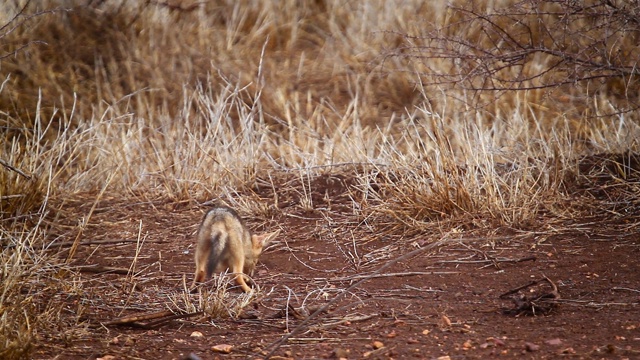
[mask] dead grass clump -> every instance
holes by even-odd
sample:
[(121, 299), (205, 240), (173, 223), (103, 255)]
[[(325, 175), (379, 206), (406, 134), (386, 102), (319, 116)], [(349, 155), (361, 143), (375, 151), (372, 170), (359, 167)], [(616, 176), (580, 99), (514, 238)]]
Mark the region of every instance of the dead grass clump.
[(574, 211), (581, 216), (602, 216), (604, 211), (611, 222), (634, 223), (633, 216), (640, 207), (640, 155), (636, 152), (629, 151), (624, 153), (604, 153), (585, 156), (576, 160), (576, 169), (567, 175), (566, 183), (570, 184), (565, 191), (574, 201)]
[(0, 119), (0, 126), (8, 130), (0, 133), (0, 218), (8, 220), (12, 217), (19, 217), (28, 215), (38, 210), (49, 193), (52, 179), (56, 174), (52, 166), (52, 162), (61, 160), (64, 155), (59, 148), (54, 149), (46, 144), (40, 144), (46, 130), (37, 116), (33, 128), (25, 127), (15, 118), (8, 116)]
[(259, 290), (249, 293), (237, 293), (228, 289), (235, 288), (234, 276), (223, 274), (219, 276), (213, 276), (211, 280), (197, 287), (197, 291), (194, 295), (185, 287), (184, 291), (178, 294), (173, 294), (168, 296), (174, 307), (183, 313), (201, 313), (206, 317), (212, 321), (230, 318), (237, 319), (248, 305), (255, 300), (259, 293)]
[[(82, 118), (95, 116), (109, 109), (120, 115), (132, 112), (152, 121), (159, 110), (172, 116), (177, 113), (185, 84), (190, 90), (216, 73), (250, 91), (241, 94), (241, 100), (250, 107), (259, 105), (271, 125), (281, 125), (281, 121), (305, 121), (321, 112), (327, 122), (341, 120), (340, 114), (348, 109), (350, 98), (359, 93), (359, 112), (365, 123), (380, 124), (380, 119), (419, 102), (410, 73), (382, 71), (376, 74), (367, 75), (380, 51), (383, 35), (378, 32), (380, 20), (394, 27), (407, 27), (400, 19), (415, 10), (410, 7), (390, 7), (384, 3), (364, 4), (287, 3), (278, 5), (258, 1), (222, 4), (179, 4), (136, 2), (90, 2), (61, 8), (59, 2), (47, 1), (27, 6), (25, 16), (46, 8), (56, 11), (19, 27), (3, 39), (10, 52), (35, 39), (28, 52), (18, 52), (15, 57), (3, 60), (2, 74), (12, 75), (8, 84), (11, 88), (0, 99), (18, 117), (27, 119), (41, 98), (44, 118), (50, 118), (57, 108), (68, 116), (76, 96), (80, 99), (74, 111)], [(215, 93), (227, 85), (223, 82), (213, 82)]]
[[(22, 44), (35, 40), (39, 42), (29, 45), (29, 51), (20, 51), (12, 58), (3, 60), (3, 74), (11, 74), (7, 89), (2, 95), (0, 104), (4, 109), (13, 109), (13, 114), (23, 120), (34, 119), (33, 110), (40, 101), (41, 115), (48, 119), (55, 115), (54, 122), (62, 115), (58, 109), (62, 108), (66, 116), (70, 115), (75, 96), (79, 95), (82, 99), (79, 110), (88, 115), (91, 111), (91, 104), (97, 104), (104, 99), (112, 103), (139, 89), (128, 81), (125, 63), (132, 65), (131, 58), (127, 58), (125, 29), (135, 33), (135, 23), (131, 22), (131, 14), (107, 12), (88, 6), (61, 7), (55, 2), (46, 2), (33, 5), (24, 10), (26, 16), (43, 8), (56, 11), (33, 19), (18, 28), (3, 40), (10, 52), (16, 51)], [(137, 74), (144, 76), (142, 69), (136, 69)]]
[(0, 292), (0, 358), (5, 359), (22, 359), (27, 358), (39, 339), (53, 337), (55, 341), (67, 342), (72, 340), (82, 328), (77, 321), (82, 312), (74, 311), (77, 317), (68, 317), (62, 308), (70, 308), (61, 297), (71, 297), (81, 291), (77, 284), (60, 280), (58, 276), (63, 268), (61, 260), (52, 255), (49, 249), (50, 244), (42, 244), (45, 228), (42, 212), (26, 218), (35, 218), (35, 225), (28, 219), (3, 219), (0, 232), (3, 238), (2, 249), (0, 253), (0, 278), (2, 282), (2, 288)]
[[(363, 181), (363, 196), (373, 200), (370, 210), (396, 220), (401, 226), (417, 229), (427, 229), (446, 219), (458, 219), (461, 223), (526, 228), (533, 226), (540, 210), (545, 208), (549, 198), (559, 198), (558, 188), (561, 184), (568, 159), (564, 157), (571, 147), (564, 132), (545, 134), (529, 128), (527, 121), (515, 113), (508, 119), (509, 125), (502, 127), (500, 122), (494, 122), (488, 129), (480, 115), (475, 121), (461, 121), (456, 114), (447, 116), (424, 109), (411, 120), (406, 122), (404, 132), (386, 137), (388, 143), (380, 147), (380, 157), (386, 160), (389, 165), (376, 167), (369, 177)], [(548, 142), (540, 138), (554, 138), (555, 143)]]
[(3, 250), (0, 254), (0, 264), (2, 264), (0, 275), (3, 284), (0, 296), (0, 337), (1, 345), (0, 356), (4, 359), (22, 359), (27, 356), (33, 345), (37, 315), (36, 306), (33, 299), (21, 293), (25, 273), (32, 271), (25, 263), (26, 259), (25, 249), (13, 238), (3, 234)]

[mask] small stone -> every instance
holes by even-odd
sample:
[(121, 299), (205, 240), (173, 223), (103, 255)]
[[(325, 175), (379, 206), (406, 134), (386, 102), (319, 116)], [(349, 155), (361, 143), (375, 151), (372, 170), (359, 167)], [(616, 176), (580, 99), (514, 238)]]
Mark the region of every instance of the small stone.
[(350, 351), (346, 349), (340, 348), (335, 348), (332, 353), (332, 356), (330, 357), (337, 359), (348, 358)]
[(501, 339), (498, 338), (494, 338), (493, 341), (496, 346), (505, 346), (505, 342)]
[(211, 347), (211, 350), (218, 353), (227, 354), (231, 353), (233, 349), (233, 346), (228, 344), (218, 344), (220, 345), (215, 345)]
[(381, 348), (385, 346), (384, 345), (382, 342), (378, 341), (374, 341), (372, 344), (373, 348), (376, 349), (376, 350)]
[(526, 342), (525, 345), (525, 350), (528, 352), (534, 352), (539, 350), (540, 348), (540, 346), (529, 342)]
[(190, 335), (190, 337), (202, 337), (204, 336), (203, 333), (202, 333), (198, 331), (193, 331)]
[(547, 340), (546, 339), (545, 344), (549, 345), (558, 346), (562, 344), (562, 340), (558, 338), (556, 338), (554, 339)]

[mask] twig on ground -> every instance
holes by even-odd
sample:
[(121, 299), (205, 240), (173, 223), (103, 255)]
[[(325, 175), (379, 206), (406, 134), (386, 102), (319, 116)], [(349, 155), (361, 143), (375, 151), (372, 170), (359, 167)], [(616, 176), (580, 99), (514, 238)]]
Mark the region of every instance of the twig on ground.
[[(110, 326), (112, 325), (127, 326), (146, 329), (154, 329), (167, 322), (172, 320), (197, 316), (203, 314), (203, 311), (194, 312), (192, 313), (174, 314), (174, 312), (167, 310), (146, 314), (129, 316), (103, 323), (101, 325)], [(148, 323), (142, 323), (142, 321), (146, 321), (148, 320), (155, 320)]]
[(518, 292), (519, 291), (535, 285), (539, 283), (539, 280), (534, 280), (536, 281), (532, 281), (527, 284), (511, 290), (499, 296), (499, 298), (503, 299), (507, 297), (507, 296)]
[[(408, 272), (394, 273), (376, 274), (375, 272), (370, 274), (360, 274), (347, 277), (328, 279), (328, 281), (349, 281), (361, 279), (371, 279), (376, 278), (395, 277), (415, 276), (426, 275), (445, 275), (458, 274), (461, 272), (455, 271), (434, 271), (432, 272)], [(321, 280), (327, 280), (326, 278)]]
[(564, 299), (556, 300), (555, 302), (573, 306), (577, 306), (595, 308), (601, 308), (611, 306), (636, 306), (639, 305), (635, 302), (628, 303), (618, 302), (614, 302), (600, 303), (593, 300), (582, 300)]
[(534, 256), (527, 256), (529, 257), (525, 257), (518, 259), (501, 259), (490, 257), (486, 260), (483, 261), (486, 262), (490, 262), (490, 264), (488, 264), (480, 268), (484, 268), (493, 265), (495, 268), (500, 269), (499, 263), (518, 263), (528, 261), (536, 261), (538, 257)]
[[(91, 245), (107, 245), (133, 243), (137, 243), (139, 239), (107, 239), (103, 240), (84, 241), (79, 243), (78, 246)], [(74, 242), (72, 241), (63, 242), (58, 244), (57, 243), (58, 247), (66, 247), (73, 246)], [(168, 242), (165, 240), (145, 240), (145, 243), (163, 243)]]
[(528, 261), (536, 261), (538, 257), (534, 256), (527, 256), (529, 257), (518, 258), (520, 259), (500, 258), (496, 258), (490, 257), (484, 260), (445, 260), (436, 262), (436, 264), (450, 263), (461, 264), (487, 263), (498, 263), (505, 262), (516, 263)]
[(101, 266), (99, 265), (95, 266), (89, 265), (91, 266), (82, 266), (78, 267), (79, 272), (92, 273), (107, 273), (123, 275), (127, 275), (129, 272), (129, 270), (124, 268), (119, 268), (107, 266)]
[(314, 328), (317, 329), (323, 328), (324, 329), (347, 323), (352, 323), (354, 322), (365, 321), (376, 317), (380, 315), (376, 313), (375, 314), (365, 315), (362, 316), (346, 317), (338, 321), (333, 322), (329, 323), (316, 325)]
[(617, 291), (627, 291), (640, 293), (640, 290), (636, 289), (627, 288), (623, 287), (613, 287), (612, 290)]

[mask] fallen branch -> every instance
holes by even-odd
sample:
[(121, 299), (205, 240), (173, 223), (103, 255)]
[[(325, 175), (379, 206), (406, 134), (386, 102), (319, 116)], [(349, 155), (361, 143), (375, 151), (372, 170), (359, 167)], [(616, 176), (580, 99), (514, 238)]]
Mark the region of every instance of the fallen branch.
[(324, 324), (322, 324), (315, 326), (315, 330), (321, 329), (322, 328), (326, 329), (334, 326), (341, 325), (347, 323), (352, 323), (354, 322), (365, 321), (376, 317), (380, 315), (376, 313), (377, 314), (373, 314), (355, 317), (346, 317), (338, 321), (333, 322)]
[[(129, 316), (103, 323), (101, 325), (108, 326), (116, 325), (121, 326), (127, 326), (145, 329), (154, 329), (169, 321), (182, 318), (187, 318), (203, 314), (203, 311), (191, 313), (176, 314), (168, 309), (163, 311), (146, 314)], [(147, 323), (141, 321), (154, 320)]]
[(500, 299), (504, 299), (505, 298), (509, 295), (516, 293), (521, 290), (525, 289), (534, 285), (538, 284), (540, 282), (537, 280), (535, 281), (533, 281), (527, 284), (511, 290), (499, 296)]
[(78, 268), (80, 272), (91, 273), (109, 273), (116, 274), (125, 275), (129, 274), (129, 270), (124, 268), (119, 268), (106, 266), (102, 266), (96, 265), (98, 266), (89, 265), (91, 266), (82, 266), (78, 267)]
[(613, 287), (612, 290), (617, 291), (628, 291), (633, 292), (640, 293), (640, 290), (630, 288), (620, 287)]
[(488, 264), (487, 267), (492, 265), (499, 269), (498, 263), (518, 263), (528, 261), (536, 261), (538, 257), (534, 256), (528, 256), (521, 258), (517, 259), (503, 258), (496, 258), (488, 257), (487, 259), (477, 260), (444, 260), (435, 263), (438, 264), (450, 263), (457, 264)]
[[(456, 271), (435, 271), (433, 272), (404, 272), (400, 273), (372, 274), (360, 274), (347, 277), (330, 279), (327, 281), (349, 281), (361, 279), (371, 279), (376, 278), (395, 277), (415, 276), (424, 275), (441, 275), (460, 274)], [(325, 278), (321, 280), (326, 280)]]
[[(105, 239), (107, 240), (102, 240), (84, 241), (79, 243), (78, 246), (83, 245), (107, 245), (111, 244), (130, 243), (136, 243), (139, 241), (136, 239)], [(69, 247), (74, 245), (74, 241), (69, 241), (67, 242), (62, 242), (57, 244), (58, 247)], [(161, 240), (151, 241), (145, 240), (145, 243), (162, 243), (167, 241)]]

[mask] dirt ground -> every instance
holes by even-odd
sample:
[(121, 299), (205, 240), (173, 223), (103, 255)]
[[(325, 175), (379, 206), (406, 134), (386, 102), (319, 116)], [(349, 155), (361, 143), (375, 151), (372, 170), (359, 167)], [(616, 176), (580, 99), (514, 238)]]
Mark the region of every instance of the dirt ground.
[[(195, 230), (207, 206), (180, 203), (126, 202), (105, 198), (94, 211), (75, 258), (83, 270), (78, 275), (82, 290), (47, 295), (46, 301), (64, 301), (66, 319), (81, 325), (74, 333), (39, 333), (40, 344), (32, 356), (39, 359), (190, 359), (264, 358), (278, 340), (292, 332), (296, 332), (275, 350), (272, 358), (313, 359), (319, 358), (388, 359), (418, 358), (422, 359), (545, 358), (640, 358), (640, 246), (637, 204), (615, 217), (602, 210), (581, 219), (551, 222), (537, 230), (524, 231), (502, 228), (444, 228), (437, 232), (407, 236), (381, 233), (367, 220), (355, 215), (348, 201), (348, 184), (328, 175), (312, 183), (314, 210), (305, 210), (295, 196), (282, 195), (274, 220), (264, 223), (247, 217), (248, 226), (261, 232), (281, 227), (283, 233), (264, 251), (254, 277), (261, 290), (240, 313), (217, 317), (189, 316), (156, 323), (150, 318), (119, 325), (108, 324), (114, 320), (171, 310), (178, 313), (185, 302), (183, 288), (192, 281)], [(71, 222), (89, 211), (93, 203), (68, 201), (64, 218)], [(231, 288), (224, 298), (230, 309), (248, 296)], [(327, 308), (300, 326), (308, 314), (328, 304)], [(379, 271), (382, 267), (416, 249), (415, 254)], [(100, 272), (106, 267), (121, 269), (121, 273)], [(72, 240), (77, 232), (71, 231), (60, 238)], [(198, 303), (200, 294), (190, 294), (189, 300)], [(60, 249), (70, 246), (68, 241), (60, 243)], [(440, 246), (426, 247), (442, 239)], [(104, 268), (93, 269), (87, 265), (99, 265)]]

